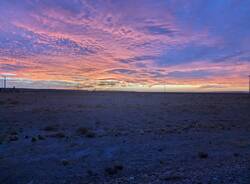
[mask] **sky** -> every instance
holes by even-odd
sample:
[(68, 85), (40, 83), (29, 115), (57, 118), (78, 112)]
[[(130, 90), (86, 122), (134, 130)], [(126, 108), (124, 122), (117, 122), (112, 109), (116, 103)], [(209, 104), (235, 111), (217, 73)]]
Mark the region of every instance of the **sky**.
[(0, 73), (9, 77), (8, 87), (72, 89), (97, 90), (153, 91), (248, 91), (248, 77), (250, 70), (250, 1), (227, 0), (143, 0), (25, 0), (0, 0)]

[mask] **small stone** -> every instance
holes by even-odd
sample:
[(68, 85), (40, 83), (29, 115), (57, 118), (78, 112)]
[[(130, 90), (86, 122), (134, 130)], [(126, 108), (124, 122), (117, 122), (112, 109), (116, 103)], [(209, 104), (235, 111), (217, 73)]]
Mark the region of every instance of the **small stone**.
[(140, 130), (139, 133), (142, 135), (144, 135), (145, 131), (144, 133), (144, 130)]
[(68, 160), (64, 159), (61, 161), (64, 166), (69, 165), (70, 162)]
[(105, 169), (105, 171), (108, 175), (112, 175), (116, 174), (120, 171), (123, 170), (123, 166), (119, 164), (114, 165), (113, 167), (109, 167)]
[(166, 181), (174, 181), (181, 180), (184, 178), (182, 176), (178, 175), (172, 175), (170, 176), (165, 176), (164, 179)]
[(106, 174), (111, 175), (117, 174), (117, 170), (113, 168), (109, 167), (105, 169)]
[(234, 155), (233, 153), (234, 157), (239, 157), (239, 153), (234, 153)]
[(199, 158), (204, 159), (208, 158), (208, 154), (204, 152), (199, 152), (198, 154)]
[(162, 152), (163, 150), (164, 149), (160, 148), (159, 147), (158, 152)]
[(31, 141), (34, 142), (36, 142), (38, 140), (34, 137), (32, 137)]
[(115, 165), (114, 168), (118, 170), (123, 170), (123, 166), (121, 165)]
[(88, 132), (86, 135), (87, 138), (93, 138), (97, 135), (93, 132)]
[(134, 176), (130, 176), (129, 179), (130, 180), (134, 180), (136, 178)]
[(164, 163), (164, 161), (160, 160), (159, 162), (162, 166)]

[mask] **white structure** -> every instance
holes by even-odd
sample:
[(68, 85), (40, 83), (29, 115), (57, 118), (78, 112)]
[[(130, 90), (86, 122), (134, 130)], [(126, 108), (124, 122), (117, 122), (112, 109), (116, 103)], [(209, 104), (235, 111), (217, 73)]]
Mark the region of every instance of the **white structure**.
[(3, 88), (5, 89), (7, 86), (7, 76), (6, 75), (2, 75), (3, 77)]
[(3, 73), (1, 74), (3, 78), (3, 88), (7, 88), (7, 77), (15, 76), (15, 74), (9, 73)]

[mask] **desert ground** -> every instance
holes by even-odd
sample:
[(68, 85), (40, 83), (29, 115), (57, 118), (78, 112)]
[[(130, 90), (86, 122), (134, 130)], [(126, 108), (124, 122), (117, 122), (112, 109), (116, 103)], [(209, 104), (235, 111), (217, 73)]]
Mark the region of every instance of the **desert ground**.
[(114, 183), (145, 184), (180, 183), (203, 184), (250, 184), (250, 95), (246, 94), (198, 93), (149, 93), (115, 92), (95, 92), (48, 90), (20, 90), (16, 92), (0, 92), (0, 184), (65, 184), (98, 183), (109, 184)]

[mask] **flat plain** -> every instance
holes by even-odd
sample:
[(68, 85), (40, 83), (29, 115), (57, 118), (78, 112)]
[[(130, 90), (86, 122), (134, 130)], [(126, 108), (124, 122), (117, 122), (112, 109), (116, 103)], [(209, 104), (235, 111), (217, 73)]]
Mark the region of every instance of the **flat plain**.
[(169, 183), (200, 183), (250, 184), (250, 95), (246, 94), (214, 93), (151, 93), (113, 92), (93, 92), (49, 90), (21, 90), (17, 92), (0, 92), (0, 183), (7, 184), (12, 184), (93, 183), (150, 183), (154, 184)]

